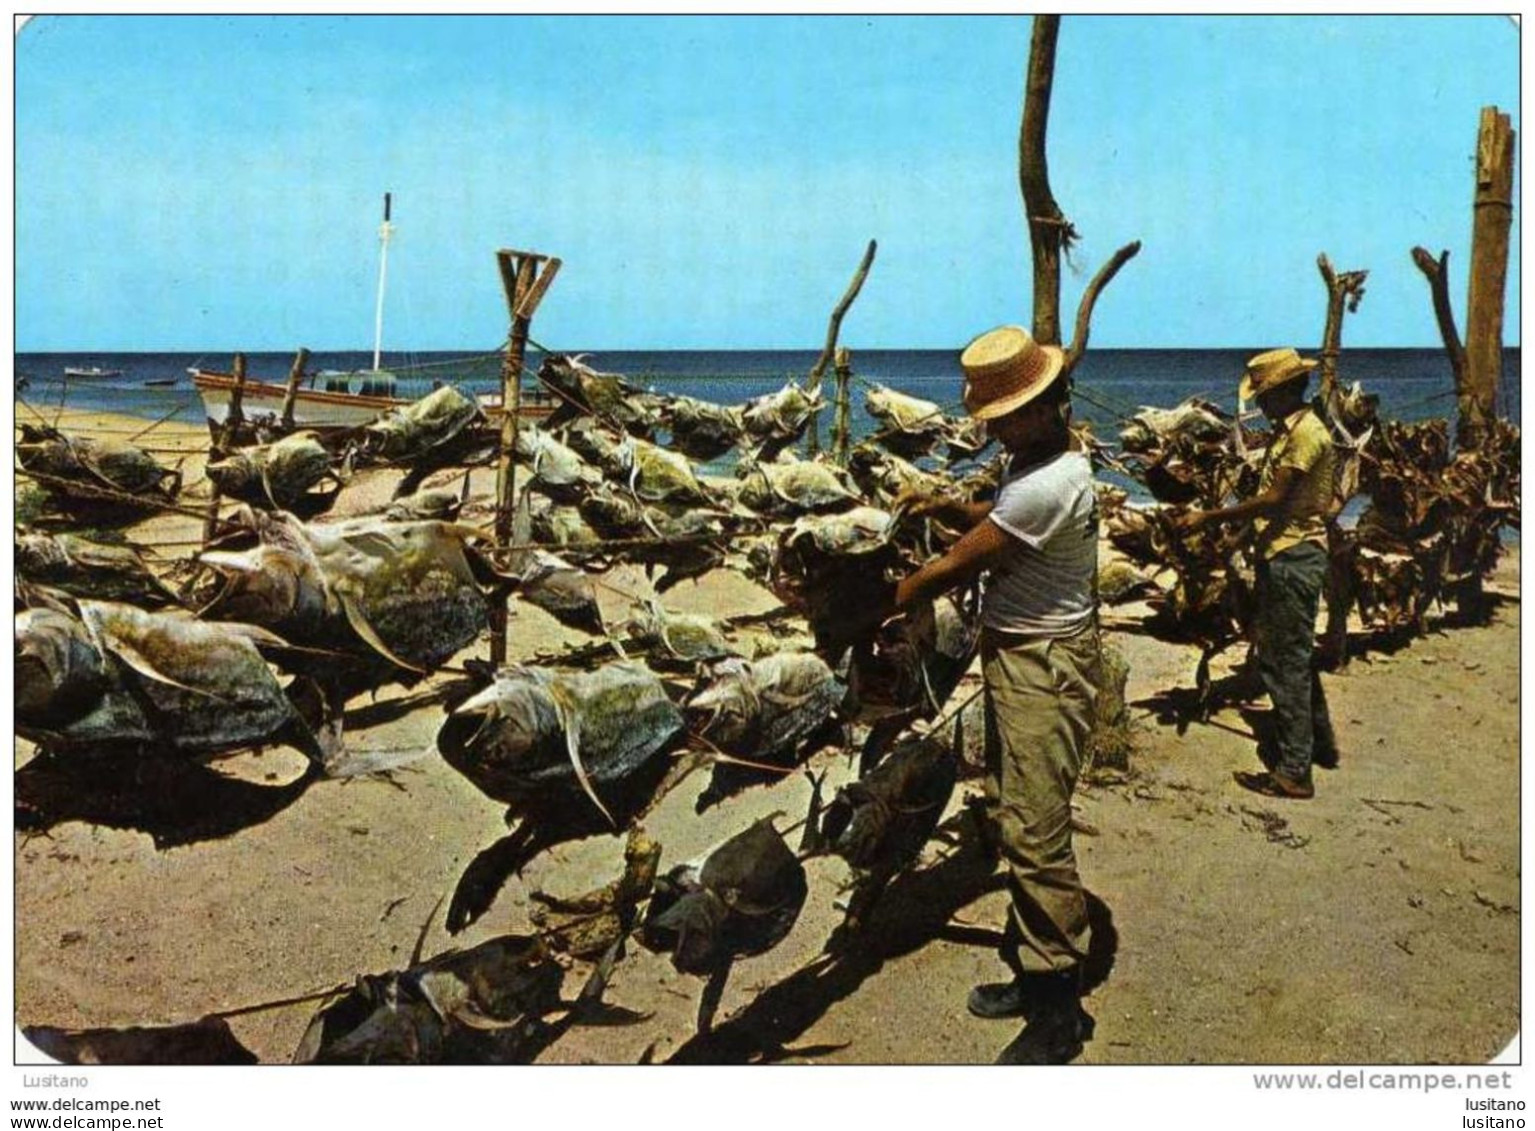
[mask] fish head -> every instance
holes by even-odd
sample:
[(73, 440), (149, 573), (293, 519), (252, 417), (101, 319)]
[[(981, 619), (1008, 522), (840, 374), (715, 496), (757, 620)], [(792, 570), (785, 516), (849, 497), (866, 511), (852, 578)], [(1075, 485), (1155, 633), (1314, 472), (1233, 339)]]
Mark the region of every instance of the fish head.
[(215, 571), (222, 584), (217, 596), (203, 611), (206, 616), (271, 627), (300, 619), (318, 618), (324, 614), (327, 604), (324, 584), (312, 562), (293, 550), (273, 545), (262, 545), (246, 551), (204, 551), (196, 560)]
[(206, 465), (205, 473), (219, 491), (226, 494), (239, 494), (247, 491), (260, 479), (260, 470), (255, 459), (245, 452), (238, 452), (224, 459), (210, 462)]
[(45, 725), (62, 717), (85, 713), (111, 679), (106, 660), (84, 623), (59, 611), (46, 608), (24, 609), (15, 615), (15, 707), (19, 723)]

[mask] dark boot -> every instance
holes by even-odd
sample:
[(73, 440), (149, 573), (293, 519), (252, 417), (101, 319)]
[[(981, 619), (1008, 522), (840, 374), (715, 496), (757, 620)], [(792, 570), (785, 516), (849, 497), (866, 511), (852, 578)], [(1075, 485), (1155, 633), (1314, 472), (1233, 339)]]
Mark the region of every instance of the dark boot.
[(978, 985), (970, 993), (967, 1000), (967, 1008), (974, 1016), (990, 1019), (1023, 1017), (1028, 1014), (1033, 994), (1023, 979), (1016, 977), (1013, 981)]
[(1079, 971), (1070, 971), (1040, 977), (1030, 986), (1029, 1019), (1024, 1029), (1000, 1054), (995, 1063), (1009, 1065), (1054, 1065), (1068, 1063), (1081, 1053), (1085, 1034), (1083, 1016), (1079, 1004), (1081, 993)]

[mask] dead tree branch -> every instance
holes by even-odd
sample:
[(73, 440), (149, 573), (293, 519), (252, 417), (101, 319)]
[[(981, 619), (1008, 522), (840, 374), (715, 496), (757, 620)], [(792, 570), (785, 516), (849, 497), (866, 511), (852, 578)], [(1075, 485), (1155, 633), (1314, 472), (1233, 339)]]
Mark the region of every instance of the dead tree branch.
[(1123, 265), (1141, 250), (1141, 242), (1137, 240), (1120, 248), (1098, 271), (1082, 295), (1077, 312), (1072, 341), (1067, 351), (1063, 372), (1069, 375), (1085, 351), (1088, 343), (1091, 317), (1100, 291), (1112, 280)]

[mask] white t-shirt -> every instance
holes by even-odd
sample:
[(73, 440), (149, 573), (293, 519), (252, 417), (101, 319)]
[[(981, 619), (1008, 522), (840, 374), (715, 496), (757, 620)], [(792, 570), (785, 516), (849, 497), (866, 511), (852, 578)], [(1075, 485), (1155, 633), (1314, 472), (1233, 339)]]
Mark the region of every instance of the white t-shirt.
[(989, 519), (1019, 542), (1012, 553), (988, 573), (984, 589), (981, 620), (986, 627), (1000, 631), (1052, 637), (1070, 636), (1087, 627), (1094, 613), (1094, 587), (1097, 564), (1098, 515), (1091, 462), (1084, 452), (1068, 451), (1023, 469), (1010, 464), (1004, 475)]

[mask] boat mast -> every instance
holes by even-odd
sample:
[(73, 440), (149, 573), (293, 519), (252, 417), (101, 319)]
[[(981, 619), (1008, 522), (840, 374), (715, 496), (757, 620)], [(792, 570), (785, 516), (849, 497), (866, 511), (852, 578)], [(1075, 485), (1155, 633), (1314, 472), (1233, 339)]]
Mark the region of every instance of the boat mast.
[(381, 253), (376, 312), (375, 345), (372, 368), (376, 371), (380, 369), (382, 327), (385, 287), (387, 272), (387, 251), (390, 238), (394, 229), (390, 221), (391, 215), (391, 193), (386, 192), (384, 196), (384, 217), (379, 229)]

